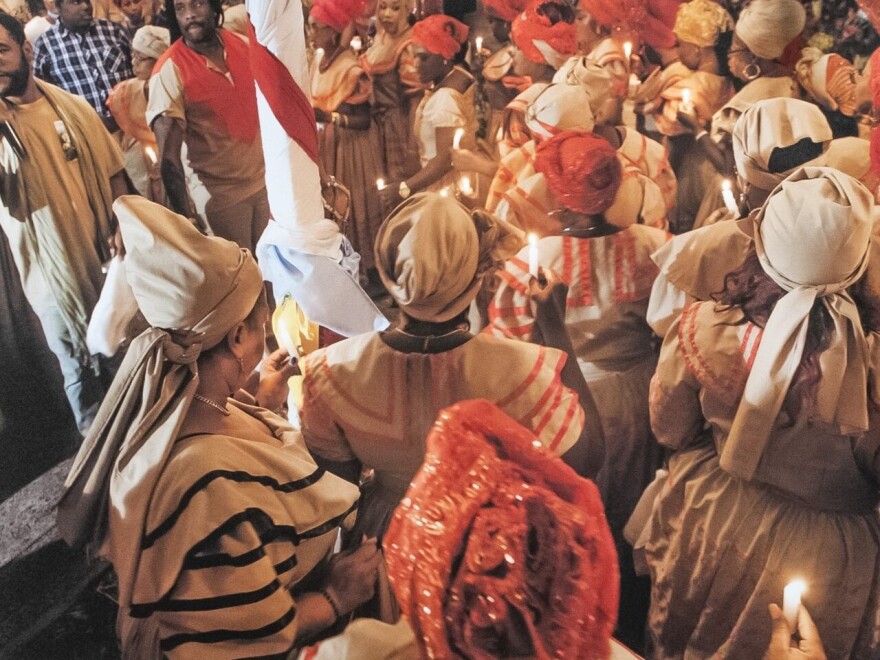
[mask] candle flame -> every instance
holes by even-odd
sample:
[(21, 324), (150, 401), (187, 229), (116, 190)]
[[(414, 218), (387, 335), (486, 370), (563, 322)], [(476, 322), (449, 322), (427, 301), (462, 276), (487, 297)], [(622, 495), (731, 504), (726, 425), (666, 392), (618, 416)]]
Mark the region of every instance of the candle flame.
[(379, 191), (383, 190), (386, 186), (384, 179), (380, 177), (381, 178), (377, 178), (376, 182), (376, 186)]
[(730, 180), (726, 179), (723, 179), (721, 183), (722, 190), (726, 191), (730, 191), (732, 190), (732, 186)]
[(151, 163), (154, 166), (157, 162), (157, 155), (154, 149), (150, 146), (145, 146), (145, 152)]
[(351, 48), (356, 51), (360, 51), (362, 47), (362, 39), (358, 36), (356, 36), (351, 39), (350, 44)]
[(682, 104), (685, 106), (690, 106), (691, 102), (691, 90), (686, 88), (682, 90)]
[(475, 38), (475, 43), (476, 49), (478, 53), (482, 50), (483, 42), (483, 37), (479, 36)]
[(801, 579), (795, 579), (788, 583), (785, 588), (785, 592), (791, 594), (793, 598), (800, 600), (801, 596), (805, 593), (807, 589), (805, 581)]
[(459, 149), (460, 147), (461, 140), (464, 135), (464, 128), (457, 128), (454, 134), (453, 145), (453, 149)]
[(628, 61), (630, 59), (633, 51), (633, 45), (631, 41), (626, 41), (623, 45), (623, 49), (625, 57)]
[(538, 238), (536, 234), (532, 233), (529, 233), (527, 239), (530, 246), (535, 247), (536, 247), (538, 242)]

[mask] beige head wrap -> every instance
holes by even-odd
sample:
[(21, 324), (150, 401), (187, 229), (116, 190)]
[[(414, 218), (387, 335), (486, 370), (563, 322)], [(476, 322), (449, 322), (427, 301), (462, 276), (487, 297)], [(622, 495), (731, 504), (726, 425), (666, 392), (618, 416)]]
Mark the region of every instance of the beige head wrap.
[(422, 193), (412, 196), (396, 208), (380, 227), (376, 240), (375, 258), (381, 279), (391, 295), (407, 315), (418, 320), (438, 323), (450, 320), (465, 310), (478, 292), (484, 276), (521, 248), (522, 242), (509, 227), (484, 212), (471, 213), (456, 200), (433, 193)]
[(595, 124), (591, 108), (591, 97), (583, 86), (556, 83), (549, 86), (540, 93), (526, 110), (525, 117), (526, 125), (535, 137), (546, 139), (565, 131), (591, 132)]
[(820, 166), (825, 164), (824, 153), (811, 161), (800, 163), (784, 172), (770, 172), (770, 161), (774, 150), (791, 146), (807, 138), (813, 142), (824, 144), (823, 153), (832, 140), (832, 131), (825, 117), (815, 104), (791, 98), (774, 98), (757, 102), (747, 109), (739, 118), (734, 126), (732, 137), (733, 152), (738, 173), (754, 186), (770, 192), (794, 170), (806, 166)]
[(135, 33), (132, 39), (131, 46), (132, 50), (143, 54), (149, 57), (156, 59), (160, 58), (165, 51), (170, 47), (170, 33), (168, 29), (151, 25), (147, 25), (138, 29)]
[(666, 225), (667, 208), (666, 203), (659, 185), (626, 159), (618, 155), (623, 167), (621, 183), (612, 205), (604, 212), (605, 221), (616, 226), (625, 228), (633, 224), (643, 224), (655, 227), (660, 227)]
[(756, 57), (770, 60), (774, 60), (780, 57), (791, 42), (803, 32), (806, 22), (806, 12), (802, 4), (797, 0), (752, 0), (742, 11), (736, 23), (735, 33)]
[(119, 605), (125, 608), (131, 603), (131, 590), (137, 571), (145, 519), (153, 490), (184, 420), (199, 382), (196, 361), (202, 351), (217, 345), (235, 325), (245, 319), (253, 309), (263, 289), (261, 273), (249, 252), (224, 239), (202, 236), (187, 219), (139, 196), (122, 196), (113, 204), (127, 250), (126, 261), (128, 279), (142, 313), (152, 326), (133, 341), (68, 476), (59, 509), (58, 526), (63, 538), (76, 546), (92, 540), (102, 546), (102, 553), (112, 561), (119, 578)]
[(871, 172), (870, 147), (870, 140), (851, 136), (832, 140), (826, 155), (826, 166), (834, 168), (857, 179), (872, 191), (876, 186), (877, 177)]
[(801, 57), (796, 66), (797, 78), (806, 91), (817, 103), (831, 110), (838, 110), (846, 116), (853, 116), (857, 110), (856, 95), (856, 73), (851, 63), (839, 54), (824, 54), (816, 48), (804, 48)]
[(731, 15), (720, 5), (712, 0), (692, 0), (679, 6), (673, 30), (679, 41), (694, 44), (703, 48), (715, 46), (720, 35), (733, 29), (734, 25)]
[(562, 83), (581, 86), (590, 98), (590, 107), (595, 115), (596, 110), (605, 100), (607, 96), (613, 92), (613, 78), (606, 68), (597, 64), (585, 56), (577, 56), (571, 58), (554, 74), (553, 83)]
[(768, 320), (721, 458), (721, 467), (735, 476), (748, 480), (753, 476), (792, 381), (802, 359), (810, 312), (817, 299), (824, 304), (835, 325), (830, 346), (820, 354), (821, 377), (814, 414), (824, 422), (837, 424), (843, 434), (863, 433), (868, 427), (867, 392), (868, 349), (857, 308), (846, 289), (860, 279), (867, 268), (872, 227), (873, 197), (857, 180), (830, 168), (806, 168), (797, 171), (772, 192), (756, 219), (755, 248), (762, 267), (769, 277), (787, 292), (776, 304)]

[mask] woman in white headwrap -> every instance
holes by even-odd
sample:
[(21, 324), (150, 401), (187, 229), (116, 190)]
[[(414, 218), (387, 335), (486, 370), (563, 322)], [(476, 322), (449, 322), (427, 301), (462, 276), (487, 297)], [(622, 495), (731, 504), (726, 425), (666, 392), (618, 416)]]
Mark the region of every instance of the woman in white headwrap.
[[(770, 194), (783, 180), (799, 168), (806, 166), (824, 166), (831, 139), (831, 130), (823, 114), (814, 104), (794, 99), (778, 98), (757, 102), (741, 115), (733, 131), (733, 153), (737, 164), (738, 186), (743, 192), (740, 202), (741, 209), (734, 213), (722, 207), (706, 219), (708, 225), (675, 237), (652, 257), (661, 269), (652, 291), (647, 318), (655, 332), (662, 337), (688, 302), (711, 300), (713, 294), (723, 288), (725, 275), (738, 268), (753, 247), (754, 215)], [(738, 219), (742, 211), (747, 217)]]
[[(575, 465), (580, 473), (592, 474), (601, 461), (602, 441), (588, 393), (574, 363), (562, 351), (469, 332), (468, 309), (488, 274), (522, 244), (485, 212), (470, 212), (454, 199), (434, 193), (417, 194), (398, 207), (384, 223), (377, 238), (376, 257), (382, 279), (401, 311), (401, 323), (392, 331), (359, 335), (310, 354), (304, 361), (302, 425), (307, 444), (318, 461), (356, 482), (363, 466), (375, 470), (375, 480), (358, 519), (369, 533), (381, 533), (423, 460), (427, 433), (442, 408), (465, 399), (486, 398), (533, 431), (552, 452)], [(581, 389), (572, 391), (563, 381)]]
[[(126, 249), (127, 276), (138, 305), (151, 327), (133, 341), (73, 466), (59, 508), (58, 527), (66, 541), (77, 545), (91, 542), (115, 567), (119, 586), (118, 632), (124, 658), (206, 658), (286, 655), (307, 637), (327, 627), (372, 596), (380, 558), (374, 542), (327, 565), (341, 524), (349, 522), (357, 503), (358, 489), (316, 466), (297, 431), (285, 419), (269, 411), (284, 400), (287, 379), (294, 370), (282, 350), (263, 361), (268, 310), (260, 271), (249, 252), (224, 239), (202, 236), (188, 220), (140, 197), (128, 196), (114, 202)], [(254, 398), (239, 389), (262, 360), (262, 380)]]
[(806, 23), (806, 12), (799, 0), (753, 0), (741, 12), (734, 29), (734, 35), (727, 57), (730, 72), (736, 78), (746, 83), (729, 101), (712, 116), (710, 124), (683, 113), (679, 113), (681, 122), (689, 121), (696, 135), (696, 140), (719, 173), (717, 180), (709, 185), (702, 204), (696, 214), (695, 222), (700, 223), (704, 217), (722, 205), (720, 194), (720, 178), (731, 176), (734, 169), (730, 144), (732, 131), (738, 117), (756, 101), (779, 97), (800, 98), (800, 89), (794, 77), (794, 65), (799, 54), (800, 38)]
[(170, 32), (165, 28), (149, 25), (139, 28), (132, 39), (132, 65), (136, 77), (122, 82), (115, 86), (108, 97), (107, 104), (123, 135), (121, 144), (124, 154), (126, 171), (139, 193), (151, 200), (160, 203), (165, 203), (164, 189), (157, 161), (158, 149), (155, 136), (146, 122), (147, 95), (148, 91), (147, 82), (157, 61), (170, 46)]
[[(595, 480), (600, 490), (621, 561), (622, 587), (618, 635), (626, 644), (641, 646), (647, 607), (647, 584), (637, 585), (629, 547), (623, 541), (622, 530), (646, 485), (650, 482), (659, 463), (659, 451), (651, 436), (648, 418), (648, 385), (656, 363), (651, 331), (645, 320), (648, 295), (658, 270), (649, 256), (669, 239), (666, 232), (647, 224), (658, 215), (665, 218), (666, 208), (659, 186), (626, 161), (605, 140), (588, 133), (565, 132), (538, 146), (531, 195), (516, 200), (529, 209), (538, 191), (543, 191), (540, 203), (556, 217), (557, 229), (537, 242), (538, 267), (557, 273), (569, 288), (563, 317), (577, 360), (600, 416), (606, 441), (605, 463)], [(540, 335), (535, 326), (536, 309), (529, 297), (529, 247), (507, 262), (491, 307), (489, 330), (493, 335), (540, 343)]]
[(806, 582), (803, 600), (816, 623), (829, 658), (877, 657), (876, 621), (880, 610), (880, 521), (877, 514), (880, 443), (868, 413), (880, 403), (876, 383), (879, 293), (865, 275), (871, 248), (873, 197), (858, 181), (829, 168), (805, 168), (794, 173), (771, 194), (756, 221), (755, 248), (741, 268), (728, 276), (718, 301), (690, 304), (666, 336), (651, 389), (651, 424), (659, 442), (673, 451), (668, 476), (652, 513), (646, 548), (653, 586), (649, 624), (656, 657), (762, 658), (772, 633), (768, 605), (780, 601), (785, 585), (795, 578)]

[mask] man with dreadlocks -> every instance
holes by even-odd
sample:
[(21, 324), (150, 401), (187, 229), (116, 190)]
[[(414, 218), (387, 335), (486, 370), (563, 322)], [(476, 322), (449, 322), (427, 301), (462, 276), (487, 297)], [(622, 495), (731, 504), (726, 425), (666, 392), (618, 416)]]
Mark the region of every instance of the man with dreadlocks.
[[(247, 42), (235, 33), (222, 29), (222, 9), (220, 0), (166, 0), (166, 11), (171, 20), (172, 37), (181, 36), (158, 61), (150, 82), (147, 118), (157, 137), (163, 181), (173, 210), (189, 217), (199, 216), (218, 235), (253, 251), (269, 217), (254, 81), (250, 68)], [(180, 150), (185, 142), (189, 162), (197, 177), (191, 177), (188, 190)]]

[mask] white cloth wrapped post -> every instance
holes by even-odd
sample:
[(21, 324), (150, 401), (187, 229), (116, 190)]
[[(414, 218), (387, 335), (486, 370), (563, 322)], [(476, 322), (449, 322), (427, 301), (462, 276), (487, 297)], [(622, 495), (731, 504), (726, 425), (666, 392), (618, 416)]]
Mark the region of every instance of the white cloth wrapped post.
[(358, 257), (333, 221), (325, 219), (317, 159), (317, 131), (308, 90), (308, 71), (301, 0), (247, 0), (247, 7), (253, 32), (251, 36), (251, 63), (256, 83), (257, 100), (266, 170), (266, 182), (272, 219), (258, 244), (257, 253), (264, 278), (271, 281), (277, 302), (288, 292), (312, 321), (345, 336), (385, 329), (389, 323), (359, 285), (357, 278)]

